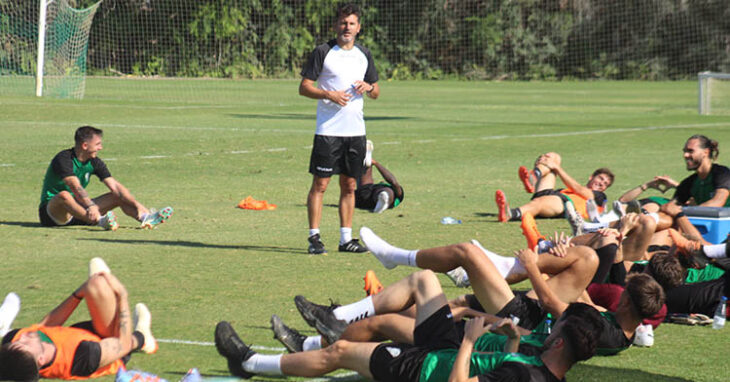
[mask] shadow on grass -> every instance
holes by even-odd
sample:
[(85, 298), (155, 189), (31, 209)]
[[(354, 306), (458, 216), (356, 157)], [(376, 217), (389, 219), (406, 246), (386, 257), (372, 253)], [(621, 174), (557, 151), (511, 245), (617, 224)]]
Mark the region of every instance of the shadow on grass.
[(667, 382), (690, 382), (691, 380), (678, 377), (661, 375), (641, 370), (617, 368), (593, 365), (578, 364), (570, 371), (570, 380), (593, 381), (623, 380), (638, 381)]
[(227, 249), (259, 251), (276, 252), (284, 252), (296, 254), (308, 254), (306, 249), (274, 246), (240, 245), (234, 245), (214, 244), (190, 241), (186, 241), (180, 240), (176, 241), (160, 240), (133, 240), (94, 238), (79, 238), (78, 240), (103, 242), (117, 244), (159, 245), (168, 246), (176, 246), (196, 248), (204, 248)]
[(0, 221), (0, 225), (16, 226), (30, 228), (39, 228), (43, 227), (40, 223), (36, 222), (26, 222), (6, 221)]

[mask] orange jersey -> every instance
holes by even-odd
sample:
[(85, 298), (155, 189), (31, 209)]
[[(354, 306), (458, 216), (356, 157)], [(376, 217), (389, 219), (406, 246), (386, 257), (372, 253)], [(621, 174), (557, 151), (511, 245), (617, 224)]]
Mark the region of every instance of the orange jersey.
[[(589, 219), (586, 207), (586, 203), (587, 199), (586, 199), (581, 195), (577, 193), (570, 189), (563, 189), (559, 191), (559, 192), (569, 198), (573, 204), (577, 212), (581, 214), (584, 219)], [(603, 214), (604, 207), (602, 206), (597, 206), (598, 212)]]
[(116, 373), (118, 369), (124, 365), (122, 360), (117, 360), (108, 365), (98, 368), (93, 374), (86, 376), (79, 376), (71, 375), (74, 357), (78, 346), (83, 341), (101, 342), (101, 338), (97, 335), (86, 330), (77, 328), (57, 326), (49, 327), (38, 325), (33, 325), (27, 328), (20, 329), (13, 338), (11, 342), (15, 342), (24, 332), (40, 331), (50, 338), (53, 342), (56, 348), (56, 353), (53, 362), (47, 367), (40, 369), (39, 373), (41, 377), (46, 378), (74, 380), (93, 378)]

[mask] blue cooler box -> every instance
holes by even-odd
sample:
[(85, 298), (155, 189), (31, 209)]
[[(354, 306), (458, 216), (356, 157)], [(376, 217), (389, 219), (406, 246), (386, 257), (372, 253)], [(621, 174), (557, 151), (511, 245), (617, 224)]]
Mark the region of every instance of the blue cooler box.
[(691, 207), (683, 207), (683, 211), (689, 219), (691, 223), (695, 226), (702, 235), (704, 239), (711, 243), (716, 244), (722, 243), (730, 232), (730, 208), (726, 207), (711, 207), (693, 206)]

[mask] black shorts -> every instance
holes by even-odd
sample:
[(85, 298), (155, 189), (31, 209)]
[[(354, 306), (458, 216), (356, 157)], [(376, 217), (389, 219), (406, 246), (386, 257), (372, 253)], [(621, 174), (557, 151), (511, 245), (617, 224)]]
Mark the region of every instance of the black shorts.
[(538, 300), (533, 299), (526, 296), (527, 291), (514, 291), (515, 297), (506, 304), (495, 316), (506, 317), (514, 316), (519, 318), (519, 326), (529, 330), (535, 329), (546, 317), (546, 313), (540, 305)]
[(428, 353), (440, 349), (458, 349), (461, 343), (453, 319), (450, 309), (446, 304), (414, 329), (414, 345), (394, 343), (381, 344), (376, 347), (370, 358), (370, 371), (376, 381), (389, 382), (418, 382), (423, 362)]
[(382, 184), (366, 184), (368, 185), (363, 185), (357, 188), (355, 192), (355, 207), (360, 209), (373, 210), (376, 206), (379, 193), (384, 190), (392, 188)]
[(723, 276), (717, 279), (703, 282), (681, 285), (671, 289), (666, 292), (666, 304), (668, 313), (701, 313), (712, 317), (716, 308), (722, 296), (730, 295), (730, 272), (726, 272)]
[(66, 224), (57, 224), (50, 216), (47, 211), (47, 204), (39, 206), (38, 212), (39, 214), (39, 219), (42, 226), (49, 227), (63, 226), (82, 225), (93, 225), (86, 222), (72, 217), (72, 219)]
[(362, 136), (346, 137), (315, 135), (310, 160), (309, 172), (316, 176), (326, 178), (337, 174), (341, 174), (356, 178), (358, 178), (363, 175), (365, 170), (364, 161), (366, 150), (366, 136)]
[(547, 189), (545, 190), (539, 191), (533, 194), (531, 198), (531, 200), (533, 200), (539, 197), (552, 195), (557, 196), (560, 198), (563, 204), (571, 200), (564, 194), (560, 192), (560, 190), (551, 189)]

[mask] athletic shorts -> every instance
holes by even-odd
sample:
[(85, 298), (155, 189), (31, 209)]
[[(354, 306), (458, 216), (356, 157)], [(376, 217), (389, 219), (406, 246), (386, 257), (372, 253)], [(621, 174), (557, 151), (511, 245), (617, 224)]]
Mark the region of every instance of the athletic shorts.
[(726, 273), (718, 279), (703, 282), (681, 285), (671, 289), (666, 292), (666, 305), (669, 313), (699, 313), (712, 316), (722, 296), (726, 296), (730, 295), (730, 273)]
[(548, 189), (540, 191), (539, 191), (533, 194), (531, 198), (531, 200), (544, 196), (555, 195), (553, 196), (558, 196), (561, 200), (563, 204), (566, 202), (570, 201), (570, 200), (566, 195), (562, 193), (558, 190), (552, 189)]
[(358, 178), (364, 174), (365, 167), (363, 163), (366, 151), (366, 136), (361, 136), (347, 137), (315, 135), (310, 160), (309, 172), (317, 177), (327, 178), (337, 174), (341, 174), (356, 178)]
[(360, 209), (373, 210), (377, 203), (379, 193), (384, 190), (391, 189), (387, 186), (382, 184), (366, 184), (368, 185), (363, 185), (357, 188), (355, 192), (355, 207)]
[[(533, 299), (526, 296), (529, 291), (513, 291), (515, 297), (507, 303), (495, 316), (504, 317), (517, 316), (520, 320), (518, 325), (527, 329), (532, 330), (545, 319), (546, 313), (540, 305), (538, 300)], [(485, 312), (475, 295), (470, 294), (465, 296), (467, 302), (470, 308), (481, 312)]]
[(72, 217), (68, 222), (64, 224), (60, 224), (55, 221), (48, 213), (47, 208), (47, 204), (45, 204), (40, 206), (38, 211), (39, 215), (39, 219), (42, 226), (49, 227), (61, 226), (84, 225), (92, 225), (82, 220), (80, 220)]
[(423, 362), (429, 352), (441, 349), (458, 349), (461, 343), (456, 330), (450, 308), (446, 304), (414, 329), (414, 344), (385, 343), (377, 346), (370, 357), (370, 371), (376, 381), (387, 382), (418, 382)]

